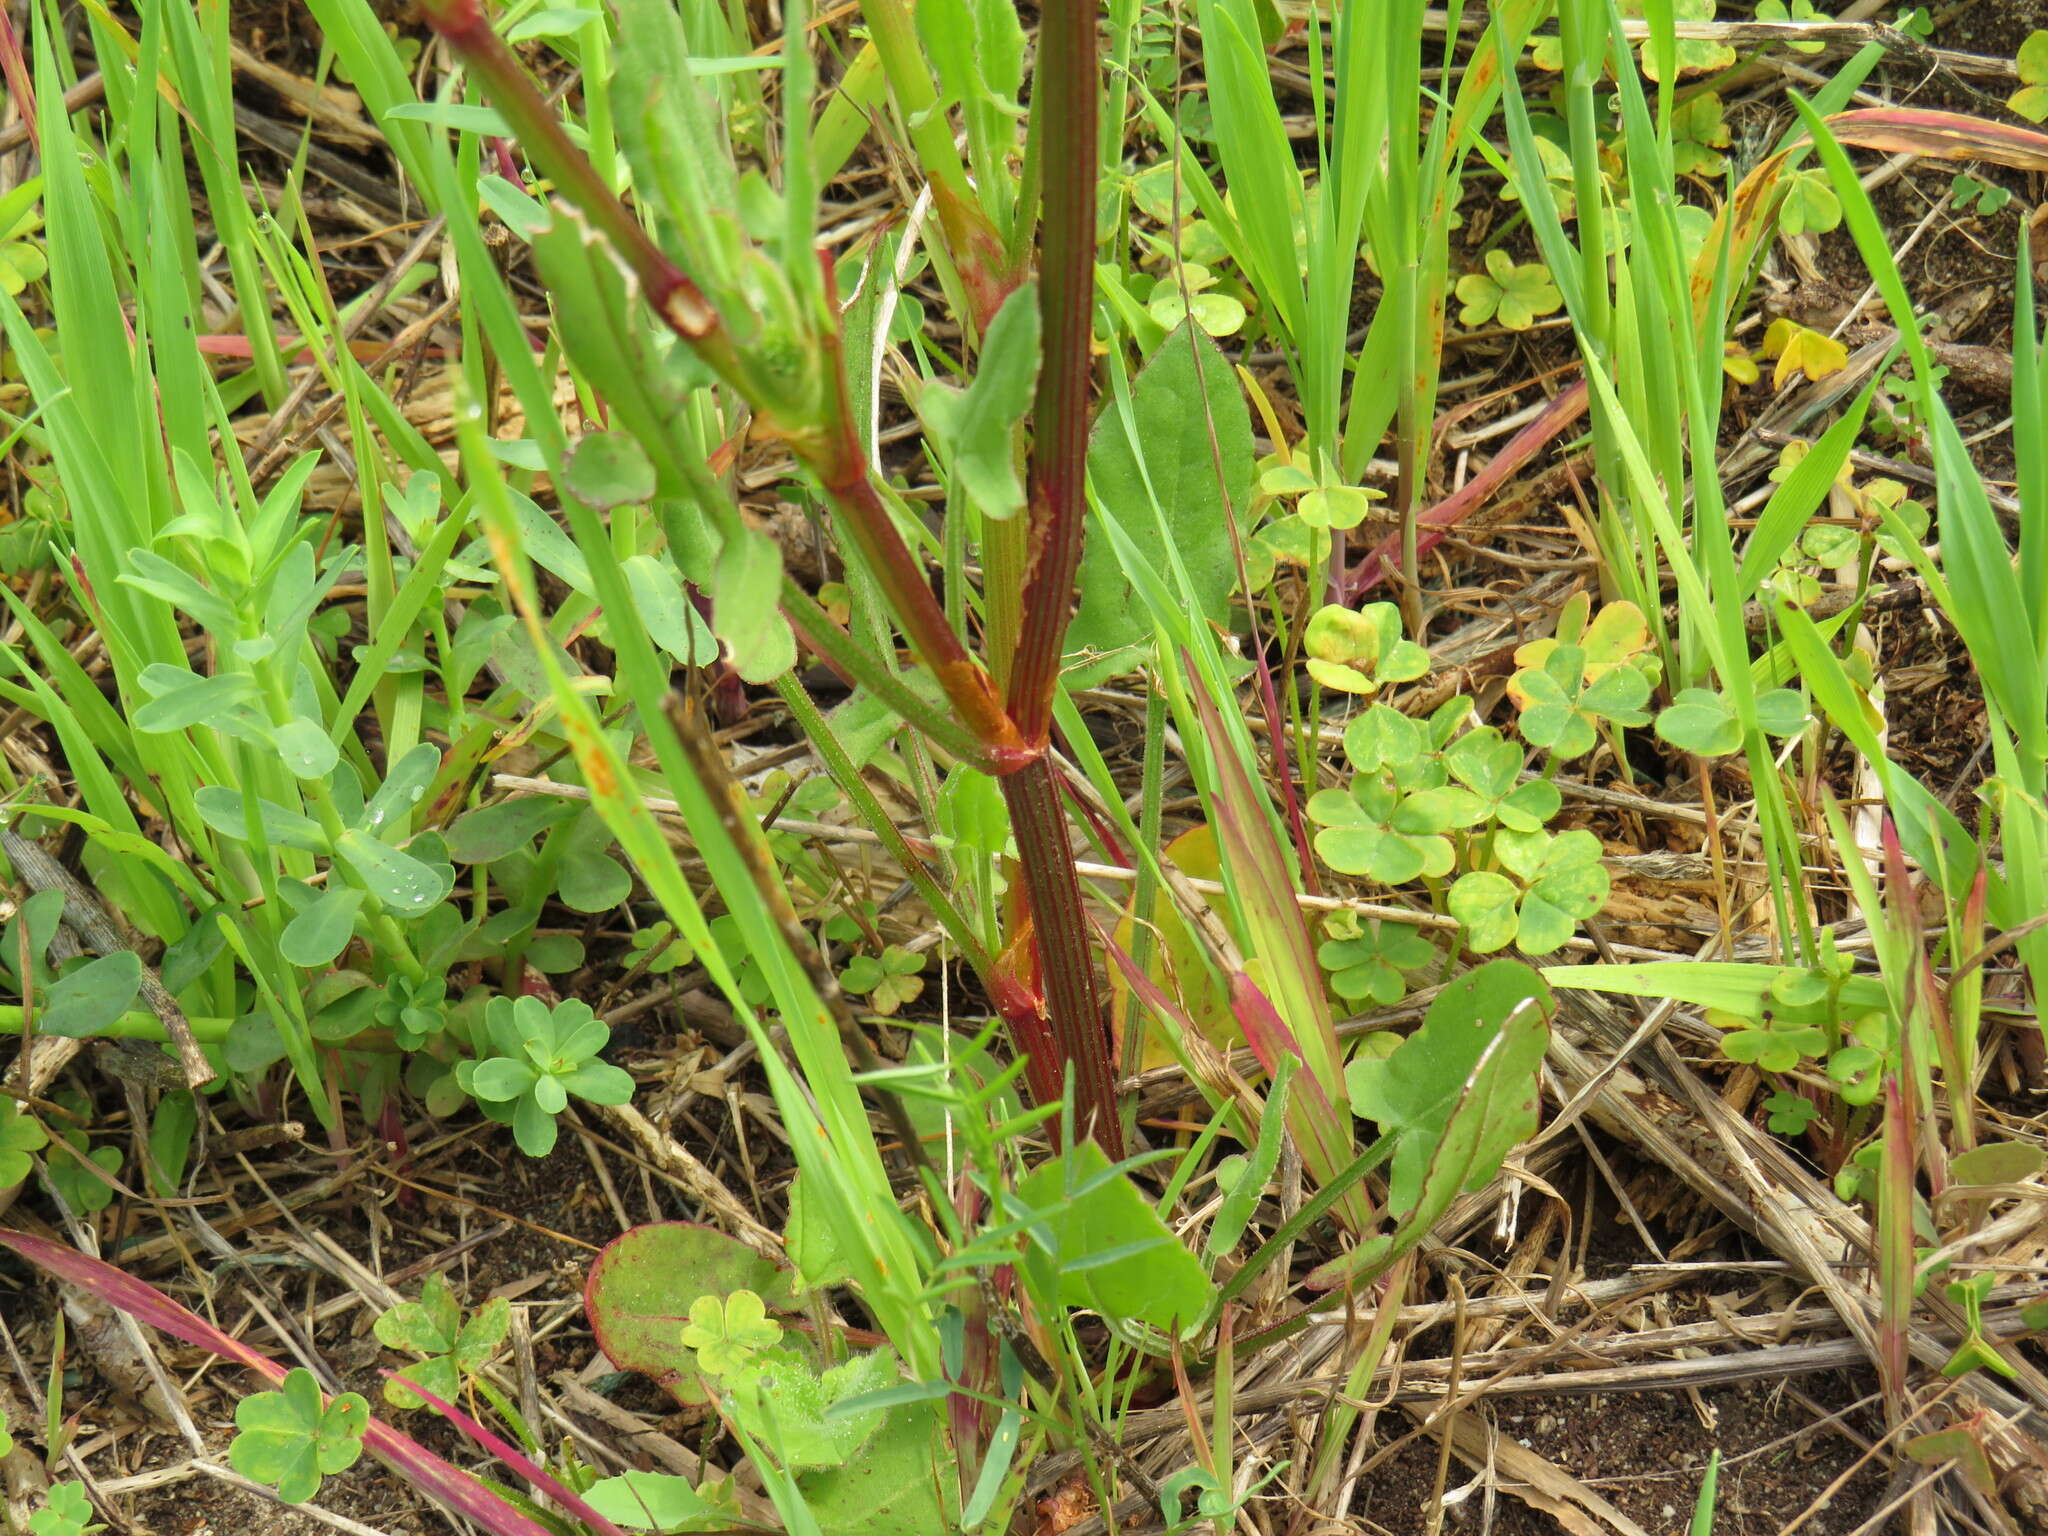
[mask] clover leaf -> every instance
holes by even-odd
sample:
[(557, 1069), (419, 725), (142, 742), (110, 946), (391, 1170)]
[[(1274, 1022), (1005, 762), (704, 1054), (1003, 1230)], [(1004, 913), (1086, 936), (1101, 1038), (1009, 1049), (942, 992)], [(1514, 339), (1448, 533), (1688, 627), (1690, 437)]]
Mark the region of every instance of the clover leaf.
[(1804, 375), (1809, 382), (1815, 382), (1844, 368), (1847, 362), (1847, 347), (1839, 340), (1782, 316), (1773, 322), (1766, 332), (1762, 350), (1765, 356), (1778, 359), (1773, 375), (1773, 388), (1782, 390), (1795, 373)]
[(1331, 990), (1349, 1002), (1369, 1001), (1391, 1007), (1407, 993), (1407, 980), (1403, 973), (1421, 970), (1439, 958), (1439, 951), (1413, 928), (1386, 922), (1363, 923), (1354, 912), (1335, 912), (1324, 924), (1325, 939), (1318, 948), (1318, 960), (1329, 975)]
[(1983, 181), (1965, 172), (1958, 172), (1951, 179), (1951, 205), (1966, 211), (1973, 211), (1980, 216), (1995, 214), (2010, 202), (2012, 195), (2009, 189), (1994, 183)]
[[(1789, 9), (1784, 0), (1758, 0), (1755, 11), (1755, 18), (1760, 21), (1791, 22), (1806, 22), (1824, 19), (1816, 9), (1812, 0), (1792, 0)], [(1826, 45), (1821, 42), (1790, 42), (1788, 46), (1801, 53), (1811, 54), (1823, 51)]]
[(1448, 893), (1447, 906), (1466, 928), (1467, 944), (1477, 953), (1489, 953), (1514, 942), (1530, 954), (1548, 953), (1566, 943), (1580, 921), (1597, 913), (1605, 902), (1612, 882), (1602, 863), (1600, 841), (1591, 833), (1577, 828), (1554, 836), (1545, 832), (1519, 833), (1503, 829), (1494, 835), (1493, 850), (1507, 873), (1478, 869), (1461, 876)]
[(890, 944), (877, 956), (859, 955), (850, 960), (840, 978), (842, 988), (849, 993), (866, 996), (877, 1015), (889, 1016), (921, 994), (924, 984), (918, 974), (925, 966), (925, 956)]
[(48, 260), (44, 247), (36, 238), (42, 226), (40, 204), (43, 185), (42, 176), (30, 177), (0, 200), (0, 291), (18, 297), (30, 283), (40, 281), (48, 272)]
[(596, 1059), (610, 1039), (610, 1030), (579, 1000), (566, 1000), (551, 1007), (537, 997), (492, 998), (485, 1010), (485, 1029), (494, 1054), (456, 1065), (457, 1081), (488, 1117), (512, 1127), (518, 1145), (530, 1156), (542, 1157), (552, 1150), (558, 1137), (555, 1118), (566, 1106), (571, 1095), (599, 1105), (620, 1105), (630, 1100), (634, 1081), (624, 1070)]
[(1412, 718), (1384, 703), (1374, 703), (1364, 712), (1354, 717), (1345, 730), (1343, 740), (1347, 758), (1354, 768), (1366, 773), (1389, 767), (1398, 771), (1411, 770), (1420, 763), (1426, 745), (1422, 726)]
[[(1860, 1108), (1874, 1102), (1881, 1087), (1884, 1058), (1880, 1052), (1866, 1045), (1852, 1044), (1837, 1050), (1828, 1058), (1826, 1071), (1844, 1102)], [(1806, 1054), (1816, 1054), (1821, 1046), (1813, 1044)]]
[(2048, 118), (2048, 30), (2038, 30), (2031, 33), (2020, 45), (2015, 60), (2023, 86), (2006, 100), (2009, 109), (2033, 122), (2040, 122)]
[(1498, 246), (1485, 255), (1485, 271), (1460, 276), (1454, 289), (1461, 304), (1459, 323), (1472, 328), (1494, 319), (1507, 330), (1528, 330), (1537, 318), (1555, 313), (1563, 304), (1562, 296), (1552, 280), (1548, 267), (1541, 262), (1518, 264)]
[(30, 1536), (88, 1536), (106, 1528), (103, 1524), (92, 1521), (93, 1509), (85, 1490), (76, 1483), (64, 1482), (51, 1486), (45, 1498), (45, 1506), (28, 1517), (27, 1526)]
[(1469, 731), (1444, 751), (1444, 767), (1482, 801), (1484, 817), (1518, 832), (1536, 832), (1558, 814), (1563, 796), (1554, 783), (1541, 778), (1519, 783), (1524, 753), (1495, 728), (1489, 726)]
[(1817, 168), (1809, 168), (1794, 173), (1786, 179), (1784, 196), (1779, 209), (1779, 232), (1786, 237), (1809, 233), (1824, 233), (1835, 229), (1841, 222), (1841, 204), (1824, 171)]
[(369, 1421), (368, 1403), (359, 1393), (346, 1393), (326, 1401), (310, 1371), (297, 1367), (285, 1377), (280, 1390), (254, 1394), (238, 1403), (235, 1416), (238, 1432), (230, 1448), (230, 1464), (245, 1477), (274, 1486), (282, 1502), (299, 1504), (315, 1496), (323, 1478), (349, 1469), (362, 1454), (362, 1437)]
[(1555, 649), (1563, 645), (1577, 646), (1583, 654), (1582, 673), (1588, 683), (1620, 665), (1632, 665), (1654, 680), (1656, 673), (1648, 625), (1637, 605), (1625, 600), (1609, 603), (1588, 621), (1590, 597), (1582, 591), (1567, 601), (1559, 611), (1554, 635), (1532, 640), (1516, 648), (1514, 659), (1518, 669), (1540, 668)]
[(1219, 280), (1206, 266), (1192, 261), (1183, 263), (1178, 273), (1162, 275), (1156, 282), (1147, 301), (1147, 314), (1164, 329), (1171, 331), (1191, 314), (1199, 327), (1213, 337), (1228, 337), (1242, 328), (1248, 316), (1244, 304), (1228, 294), (1207, 291)]
[(694, 950), (687, 940), (678, 935), (670, 923), (663, 919), (633, 931), (628, 940), (628, 964), (641, 967), (651, 974), (665, 974), (691, 962), (695, 957)]
[[(1716, 73), (1733, 65), (1738, 57), (1734, 48), (1710, 39), (1678, 38), (1675, 44), (1674, 54), (1678, 74)], [(1670, 12), (1676, 21), (1709, 22), (1715, 21), (1715, 0), (1675, 0)], [(1643, 75), (1654, 81), (1661, 81), (1656, 51), (1648, 37), (1637, 45)], [(1647, 0), (1622, 0), (1620, 11), (1626, 17), (1643, 17), (1647, 11)]]
[(1778, 1091), (1767, 1097), (1764, 1106), (1768, 1114), (1767, 1125), (1772, 1132), (1783, 1135), (1802, 1135), (1819, 1115), (1819, 1108), (1813, 1101), (1797, 1093)]
[(1708, 1011), (1709, 1020), (1729, 1030), (1721, 1040), (1723, 1054), (1730, 1060), (1755, 1066), (1762, 1071), (1781, 1073), (1793, 1071), (1803, 1059), (1818, 1055), (1826, 1046), (1826, 1037), (1820, 1027), (1769, 1015), (1755, 1020)]
[(767, 1002), (771, 994), (771, 984), (767, 974), (744, 940), (737, 918), (728, 912), (710, 920), (709, 930), (719, 952), (728, 958), (743, 999), (751, 1006), (759, 1007)]
[(1479, 799), (1466, 790), (1449, 785), (1409, 790), (1390, 772), (1356, 774), (1348, 792), (1331, 789), (1320, 790), (1308, 801), (1308, 816), (1324, 829), (1315, 835), (1316, 852), (1334, 869), (1391, 886), (1404, 884), (1419, 877), (1440, 878), (1452, 869), (1453, 849), (1445, 832), (1471, 824), (1483, 814)]
[(1588, 752), (1595, 743), (1595, 720), (1603, 720), (1622, 727), (1646, 724), (1651, 717), (1644, 709), (1652, 686), (1644, 673), (1632, 665), (1615, 665), (1589, 680), (1586, 651), (1575, 645), (1559, 645), (1545, 657), (1541, 667), (1525, 667), (1511, 678), (1508, 691), (1521, 712), (1518, 723), (1524, 739), (1566, 761)]
[(1259, 496), (1270, 503), (1293, 498), (1299, 525), (1305, 530), (1348, 530), (1357, 526), (1367, 515), (1373, 501), (1383, 498), (1383, 491), (1347, 484), (1336, 466), (1319, 454), (1313, 474), (1300, 446), (1290, 453), (1274, 455), (1263, 461), (1257, 486)]
[[(1576, 219), (1576, 187), (1572, 162), (1567, 151), (1549, 138), (1538, 135), (1534, 140), (1537, 166), (1561, 222), (1570, 222)], [(1509, 162), (1513, 174), (1501, 191), (1504, 200), (1515, 203), (1521, 199), (1521, 186), (1525, 179), (1519, 162)]]
[(427, 1278), (418, 1301), (403, 1302), (378, 1316), (373, 1330), (378, 1340), (387, 1346), (428, 1357), (405, 1367), (384, 1385), (384, 1400), (399, 1408), (418, 1408), (426, 1401), (407, 1384), (412, 1382), (443, 1401), (454, 1401), (466, 1379), (480, 1372), (506, 1337), (510, 1322), (509, 1302), (503, 1297), (493, 1297), (466, 1322), (444, 1275), (436, 1271)]
[(0, 1189), (10, 1188), (25, 1179), (32, 1165), (30, 1155), (47, 1145), (48, 1136), (42, 1124), (25, 1113), (13, 1098), (0, 1097)]
[(1731, 143), (1732, 133), (1723, 119), (1723, 102), (1717, 93), (1706, 90), (1672, 110), (1671, 119), (1674, 170), (1680, 175), (1694, 174), (1717, 176), (1726, 170), (1726, 157), (1719, 152)]
[(51, 1185), (71, 1210), (78, 1213), (94, 1213), (105, 1209), (111, 1202), (115, 1191), (107, 1180), (119, 1172), (124, 1159), (121, 1150), (114, 1146), (90, 1147), (88, 1133), (83, 1128), (59, 1130), (57, 1138), (71, 1153), (61, 1152), (46, 1159), (45, 1173)]
[[(1700, 686), (1681, 690), (1671, 705), (1659, 713), (1654, 724), (1657, 735), (1675, 748), (1703, 757), (1723, 756), (1740, 749), (1743, 731), (1732, 702), (1724, 695)], [(1772, 736), (1790, 736), (1803, 729), (1807, 718), (1805, 700), (1793, 689), (1773, 689), (1757, 697), (1755, 707), (1759, 725)]]
[(1303, 635), (1307, 671), (1321, 685), (1345, 692), (1370, 695), (1387, 683), (1412, 681), (1428, 674), (1430, 657), (1423, 647), (1404, 637), (1399, 611), (1392, 603), (1378, 602), (1355, 611), (1339, 605), (1325, 605), (1310, 620)]
[(1907, 487), (1897, 480), (1879, 477), (1856, 489), (1854, 495), (1862, 511), (1879, 524), (1874, 536), (1880, 548), (1897, 558), (1906, 558), (1910, 550), (1917, 553), (1931, 524), (1930, 510), (1922, 503), (1906, 495)]
[(680, 1342), (695, 1353), (699, 1368), (708, 1375), (729, 1377), (745, 1372), (760, 1352), (774, 1348), (781, 1338), (782, 1326), (767, 1317), (763, 1299), (751, 1290), (739, 1289), (726, 1296), (708, 1295), (699, 1297), (689, 1308), (689, 1321), (682, 1329)]

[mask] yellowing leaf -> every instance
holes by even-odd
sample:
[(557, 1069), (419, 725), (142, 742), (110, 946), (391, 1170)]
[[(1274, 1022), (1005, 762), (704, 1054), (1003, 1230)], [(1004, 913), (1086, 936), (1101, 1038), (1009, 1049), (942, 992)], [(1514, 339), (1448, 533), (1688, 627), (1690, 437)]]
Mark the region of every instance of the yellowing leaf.
[(1764, 356), (1778, 359), (1773, 378), (1774, 389), (1782, 389), (1795, 372), (1802, 373), (1810, 381), (1816, 381), (1843, 368), (1847, 361), (1846, 347), (1839, 341), (1785, 318), (1779, 318), (1767, 331), (1763, 347)]
[(2048, 118), (2048, 30), (2037, 30), (2027, 37), (2017, 52), (2016, 63), (2023, 86), (2006, 101), (2009, 109), (2031, 121), (2040, 122)]
[[(1152, 981), (1177, 1002), (1211, 1045), (1226, 1051), (1242, 1045), (1226, 985), (1207, 963), (1205, 945), (1169, 896), (1162, 892), (1154, 906), (1155, 941), (1145, 970)], [(1218, 880), (1222, 874), (1214, 829), (1204, 822), (1171, 839), (1163, 851), (1165, 862), (1190, 879)], [(1173, 1064), (1179, 1059), (1154, 1024), (1144, 1023), (1147, 1031), (1140, 1060), (1143, 1069)], [(1108, 972), (1113, 1018), (1122, 1028), (1130, 987), (1120, 967), (1111, 966)], [(1135, 951), (1135, 890), (1115, 929), (1115, 943), (1128, 954)]]
[[(1641, 611), (1633, 602), (1619, 601), (1605, 605), (1589, 625), (1584, 622), (1591, 601), (1586, 593), (1578, 593), (1561, 609), (1556, 635), (1532, 640), (1517, 648), (1514, 657), (1518, 669), (1539, 669), (1560, 644), (1580, 645), (1584, 653), (1583, 678), (1588, 684), (1618, 665), (1627, 664), (1650, 647), (1649, 629)], [(1510, 682), (1510, 693), (1516, 692), (1515, 684)]]

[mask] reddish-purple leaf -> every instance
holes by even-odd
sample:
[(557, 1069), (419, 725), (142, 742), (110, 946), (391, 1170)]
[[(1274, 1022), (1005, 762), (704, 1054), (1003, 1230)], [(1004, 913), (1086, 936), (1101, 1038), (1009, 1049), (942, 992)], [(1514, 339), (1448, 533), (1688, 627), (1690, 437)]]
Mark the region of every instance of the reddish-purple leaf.
[(1874, 108), (1841, 113), (1826, 119), (1829, 129), (1840, 142), (1891, 153), (1910, 153), (1953, 160), (1978, 159), (2022, 170), (2048, 171), (2048, 133), (1963, 114), (1912, 108)]

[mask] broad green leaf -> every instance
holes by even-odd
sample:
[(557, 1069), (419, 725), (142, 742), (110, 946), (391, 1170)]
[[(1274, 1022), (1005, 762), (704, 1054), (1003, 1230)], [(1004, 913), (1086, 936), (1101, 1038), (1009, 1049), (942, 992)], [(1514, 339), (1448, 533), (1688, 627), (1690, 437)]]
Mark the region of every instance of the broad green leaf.
[(591, 432), (579, 439), (566, 469), (567, 489), (577, 498), (600, 511), (649, 502), (657, 490), (654, 465), (633, 435), (620, 432)]
[(684, 592), (680, 575), (670, 563), (647, 554), (623, 560), (622, 567), (635, 601), (636, 615), (652, 641), (681, 665), (706, 666), (717, 656), (717, 643), (711, 631)]
[[(1773, 965), (1730, 961), (1672, 961), (1668, 962), (1546, 967), (1541, 974), (1546, 982), (1557, 988), (1576, 988), (1651, 998), (1668, 998), (1689, 1005), (1754, 1016), (1765, 1007), (1781, 968)], [(1841, 983), (1840, 1006), (1850, 1015), (1882, 1010), (1888, 1005), (1882, 980), (1874, 976), (1850, 976)], [(1804, 1011), (1788, 1009), (1795, 1017), (1806, 1018)]]
[(2023, 1183), (2048, 1165), (2048, 1152), (2033, 1144), (2020, 1142), (1998, 1142), (1980, 1146), (1952, 1158), (1949, 1171), (1954, 1183), (1969, 1185), (1998, 1185)]
[(577, 849), (565, 854), (558, 869), (557, 892), (564, 905), (578, 912), (597, 913), (617, 909), (632, 891), (632, 877), (626, 869), (605, 852)]
[(538, 796), (501, 801), (464, 814), (447, 830), (450, 855), (457, 863), (474, 864), (489, 863), (529, 847), (533, 838), (553, 825), (576, 815), (582, 809), (576, 802)]
[(805, 1477), (803, 1496), (822, 1536), (925, 1536), (948, 1529), (937, 1492), (945, 1478), (957, 1478), (957, 1460), (943, 1437), (938, 1416), (929, 1404), (909, 1404), (891, 1411), (882, 1426), (846, 1466)]
[(1479, 1189), (1497, 1172), (1505, 1156), (1537, 1128), (1540, 1103), (1539, 1073), (1548, 1044), (1552, 994), (1533, 970), (1517, 961), (1490, 962), (1448, 984), (1433, 1003), (1422, 1027), (1385, 1059), (1359, 1058), (1347, 1071), (1355, 1106), (1396, 1138), (1388, 1208), (1402, 1217), (1394, 1231), (1375, 1237), (1311, 1274), (1309, 1284), (1323, 1287), (1377, 1272), (1421, 1241), (1460, 1193)]
[(215, 723), (226, 711), (255, 702), (259, 692), (253, 679), (241, 673), (226, 673), (205, 677), (181, 668), (156, 663), (142, 673), (142, 684), (154, 697), (134, 710), (132, 718), (135, 731), (143, 733), (168, 733), (203, 723)]
[(525, 553), (536, 563), (580, 594), (590, 596), (594, 591), (587, 561), (574, 542), (549, 513), (530, 498), (515, 492), (509, 492), (517, 520)]
[(118, 578), (123, 585), (135, 587), (178, 607), (200, 623), (215, 638), (227, 644), (237, 636), (240, 626), (233, 606), (171, 561), (149, 550), (135, 549), (128, 553), (129, 570)]
[(989, 327), (975, 375), (965, 391), (940, 383), (928, 384), (918, 402), (918, 413), (936, 440), (948, 466), (973, 505), (985, 516), (1004, 521), (1022, 511), (1026, 493), (1017, 472), (1017, 428), (1030, 406), (1039, 368), (1040, 340), (1036, 282), (1026, 282), (1011, 293)]
[(779, 605), (782, 566), (780, 549), (764, 534), (747, 527), (730, 530), (718, 555), (712, 587), (713, 629), (730, 651), (733, 664), (745, 682), (765, 683), (789, 670), (796, 662), (795, 640)]
[(366, 804), (356, 824), (364, 832), (381, 836), (402, 836), (410, 824), (411, 812), (423, 801), (442, 767), (441, 751), (428, 741), (415, 745), (396, 762), (390, 765), (384, 781)]
[(733, 1523), (733, 1512), (706, 1499), (689, 1479), (665, 1473), (629, 1471), (618, 1476), (602, 1479), (585, 1491), (584, 1500), (601, 1515), (625, 1527), (671, 1532), (730, 1527)]
[(141, 983), (141, 959), (133, 951), (121, 950), (92, 960), (58, 979), (43, 996), (36, 1023), (40, 1033), (69, 1038), (87, 1038), (103, 1032), (133, 1006)]
[[(258, 800), (258, 821), (264, 836), (270, 843), (311, 852), (325, 853), (329, 851), (326, 837), (318, 822), (296, 811), (289, 810), (266, 800)], [(199, 790), (193, 799), (201, 817), (211, 829), (237, 841), (246, 841), (249, 834), (244, 815), (244, 797), (240, 792), (221, 786), (208, 786)]]
[(179, 1089), (163, 1093), (151, 1116), (148, 1140), (150, 1163), (147, 1172), (151, 1189), (160, 1200), (177, 1196), (183, 1183), (198, 1125), (199, 1106), (197, 1096), (189, 1090)]
[[(1491, 1128), (1485, 1146), (1499, 1148), (1494, 1161), (1535, 1130), (1534, 1074), (1548, 1042), (1544, 1022), (1552, 1006), (1551, 992), (1535, 972), (1517, 961), (1493, 961), (1457, 978), (1438, 995), (1421, 1026), (1387, 1058), (1357, 1057), (1345, 1070), (1354, 1111), (1398, 1138), (1390, 1181), (1389, 1206), (1396, 1215), (1412, 1210), (1421, 1191), (1423, 1172), (1482, 1058), (1498, 1039), (1511, 1046), (1510, 1054), (1489, 1063), (1489, 1071), (1529, 1077), (1525, 1112), (1512, 1123)], [(1525, 1004), (1532, 1004), (1536, 1029), (1512, 1035), (1506, 1026)]]
[(296, 718), (270, 730), (270, 740), (280, 759), (298, 779), (324, 780), (331, 774), (339, 759), (339, 753), (328, 733), (312, 720)]
[(1086, 1142), (1027, 1174), (1018, 1184), (1016, 1200), (1042, 1213), (1031, 1229), (1034, 1241), (1024, 1260), (1038, 1272), (1043, 1294), (1057, 1293), (1068, 1305), (1095, 1310), (1115, 1321), (1139, 1320), (1162, 1330), (1192, 1326), (1205, 1315), (1213, 1291), (1206, 1273), (1124, 1174), (1112, 1172), (1106, 1156), (1094, 1142)]
[(334, 849), (378, 899), (402, 915), (419, 915), (431, 909), (446, 897), (452, 887), (453, 871), (448, 865), (428, 864), (354, 828), (342, 832)]
[[(836, 1403), (895, 1386), (899, 1380), (895, 1355), (885, 1350), (859, 1355), (821, 1373), (795, 1353), (778, 1349), (762, 1359), (751, 1381), (734, 1382), (726, 1403), (733, 1414), (773, 1447), (783, 1464), (807, 1469), (847, 1466), (882, 1425), (882, 1409), (833, 1413)], [(729, 1303), (752, 1293), (741, 1292), (728, 1299)]]
[[(1104, 410), (1091, 435), (1088, 466), (1093, 495), (1161, 574), (1184, 573), (1187, 587), (1173, 586), (1195, 614), (1218, 625), (1228, 622), (1235, 574), (1230, 524), (1246, 515), (1252, 495), (1254, 464), (1249, 410), (1235, 376), (1212, 340), (1189, 324), (1170, 333), (1134, 383), (1129, 427), (1114, 407)], [(1110, 540), (1091, 536), (1084, 549), (1079, 578), (1080, 604), (1067, 641), (1070, 651), (1111, 654), (1150, 638), (1154, 629), (1145, 605), (1124, 575)]]
[(327, 965), (340, 955), (353, 935), (355, 919), (363, 900), (363, 891), (349, 886), (337, 884), (324, 892), (305, 910), (294, 917), (279, 936), (279, 952), (290, 964), (310, 969)]

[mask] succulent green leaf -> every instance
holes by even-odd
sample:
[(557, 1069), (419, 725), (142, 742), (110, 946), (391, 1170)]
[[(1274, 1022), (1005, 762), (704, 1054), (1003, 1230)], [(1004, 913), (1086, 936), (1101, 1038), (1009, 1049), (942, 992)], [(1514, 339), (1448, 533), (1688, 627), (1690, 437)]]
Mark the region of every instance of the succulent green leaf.
[(69, 1038), (89, 1038), (107, 1029), (134, 1004), (141, 982), (142, 969), (139, 957), (133, 951), (121, 950), (92, 959), (58, 979), (43, 997), (36, 1024), (41, 1033)]
[(297, 914), (279, 935), (278, 951), (290, 964), (309, 969), (326, 966), (339, 956), (353, 935), (356, 917), (365, 896), (360, 889), (338, 884), (322, 892), (309, 907)]

